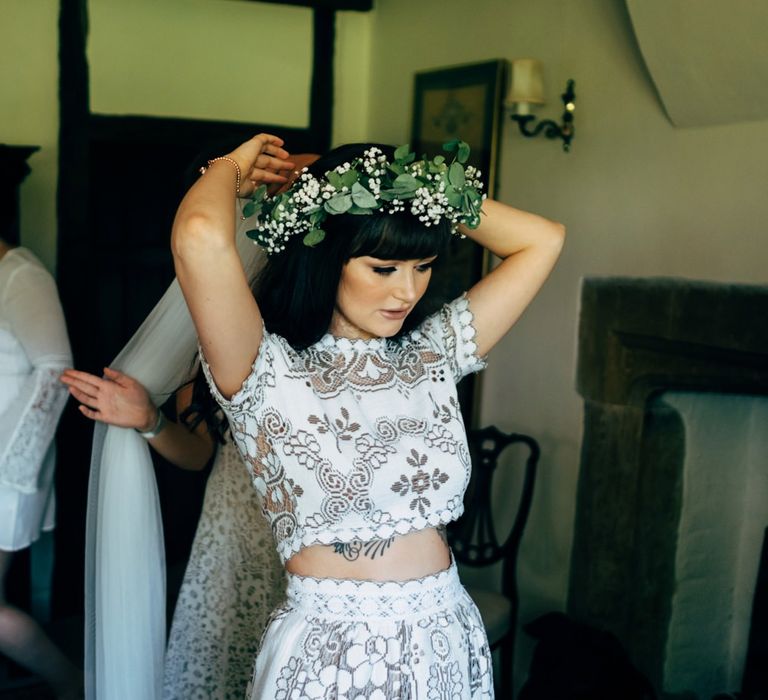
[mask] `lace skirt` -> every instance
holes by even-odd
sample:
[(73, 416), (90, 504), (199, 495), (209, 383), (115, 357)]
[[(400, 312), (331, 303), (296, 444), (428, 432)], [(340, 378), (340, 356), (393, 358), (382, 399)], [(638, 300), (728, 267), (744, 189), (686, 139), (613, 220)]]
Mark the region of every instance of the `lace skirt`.
[(252, 673), (255, 654), (270, 614), (284, 598), (285, 573), (276, 551), (270, 527), (262, 512), (246, 469), (233, 443), (229, 442), (219, 449), (213, 469), (207, 483), (203, 508), (174, 614), (165, 661), (163, 700), (242, 700)]
[(308, 578), (288, 574), (287, 601), (276, 610), (264, 635), (247, 697), (251, 700), (357, 699), (380, 700), (444, 700), (487, 699), (493, 697), (492, 668), (488, 641), (478, 610), (459, 581), (456, 567), (453, 563), (447, 570), (423, 578), (402, 582), (382, 582)]

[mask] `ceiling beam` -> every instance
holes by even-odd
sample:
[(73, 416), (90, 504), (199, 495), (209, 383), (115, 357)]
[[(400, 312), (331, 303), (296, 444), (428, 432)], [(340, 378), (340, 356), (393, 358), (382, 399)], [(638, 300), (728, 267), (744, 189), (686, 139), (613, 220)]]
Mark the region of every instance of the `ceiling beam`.
[(252, 2), (267, 2), (273, 4), (300, 6), (316, 9), (323, 10), (341, 11), (348, 10), (365, 12), (373, 9), (373, 0), (246, 0)]

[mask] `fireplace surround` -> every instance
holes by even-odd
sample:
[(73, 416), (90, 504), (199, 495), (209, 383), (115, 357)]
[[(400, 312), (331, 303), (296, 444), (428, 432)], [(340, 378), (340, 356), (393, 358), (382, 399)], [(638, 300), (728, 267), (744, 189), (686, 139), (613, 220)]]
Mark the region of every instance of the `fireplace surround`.
[(675, 582), (676, 541), (682, 502), (682, 467), (685, 454), (684, 425), (679, 414), (657, 397), (669, 390), (756, 395), (768, 395), (768, 287), (660, 278), (587, 278), (582, 286), (577, 375), (577, 388), (584, 400), (584, 424), (567, 610), (574, 618), (611, 631), (618, 636), (635, 662), (659, 690), (662, 686), (665, 648)]

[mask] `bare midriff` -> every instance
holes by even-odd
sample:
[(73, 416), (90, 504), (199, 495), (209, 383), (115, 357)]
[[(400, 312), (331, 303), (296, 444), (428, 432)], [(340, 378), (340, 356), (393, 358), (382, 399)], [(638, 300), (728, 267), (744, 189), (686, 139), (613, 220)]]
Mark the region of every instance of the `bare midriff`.
[(328, 578), (385, 581), (401, 581), (424, 577), (447, 569), (450, 564), (450, 553), (442, 533), (433, 527), (402, 535), (396, 535), (391, 538), (366, 541), (339, 542), (332, 545), (313, 545), (303, 548), (286, 563), (286, 569), (293, 574), (318, 578)]

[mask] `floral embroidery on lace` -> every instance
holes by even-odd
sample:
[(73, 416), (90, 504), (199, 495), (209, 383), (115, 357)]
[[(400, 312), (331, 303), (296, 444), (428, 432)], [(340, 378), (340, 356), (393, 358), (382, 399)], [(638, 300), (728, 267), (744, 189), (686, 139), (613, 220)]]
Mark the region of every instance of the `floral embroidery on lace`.
[(417, 470), (410, 478), (405, 475), (401, 475), (399, 480), (391, 486), (392, 491), (406, 497), (409, 493), (415, 497), (409, 503), (411, 510), (417, 509), (421, 515), (425, 515), (431, 503), (428, 497), (425, 493), (431, 490), (439, 490), (441, 485), (448, 481), (450, 476), (436, 467), (430, 475), (428, 468), (425, 472), (424, 467), (429, 459), (426, 454), (419, 454), (416, 450), (412, 450), (410, 455), (406, 460), (409, 465)]
[(0, 484), (10, 487), (24, 493), (33, 493), (37, 488), (38, 475), (46, 454), (51, 444), (62, 409), (68, 397), (67, 389), (59, 380), (61, 368), (37, 368), (26, 381), (22, 388), (27, 397), (26, 404), (3, 455), (0, 473)]
[(407, 582), (342, 581), (289, 576), (287, 600), (270, 624), (258, 656), (250, 699), (255, 700), (270, 697), (269, 689), (277, 688), (274, 697), (312, 699), (338, 698), (383, 699), (487, 700), (493, 697), (490, 651), (482, 622), (476, 608), (458, 580), (454, 566), (444, 572)]
[[(217, 391), (205, 361), (203, 365), (213, 393), (227, 414), (235, 440), (241, 450), (271, 525), (280, 556), (285, 561), (305, 545), (382, 539), (449, 522), (461, 515), (463, 490), (468, 482), (470, 463), (454, 380), (485, 365), (475, 354), (474, 331), (466, 297), (461, 297), (424, 321), (418, 328), (400, 339), (349, 340), (328, 335), (306, 350), (296, 351), (281, 337), (265, 332), (255, 366), (241, 388), (228, 402)], [(391, 471), (392, 463), (402, 475), (394, 487)]]

